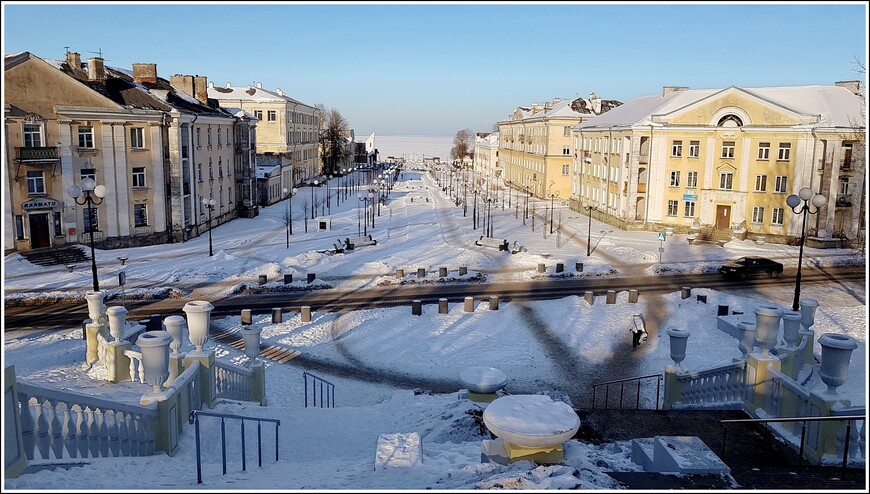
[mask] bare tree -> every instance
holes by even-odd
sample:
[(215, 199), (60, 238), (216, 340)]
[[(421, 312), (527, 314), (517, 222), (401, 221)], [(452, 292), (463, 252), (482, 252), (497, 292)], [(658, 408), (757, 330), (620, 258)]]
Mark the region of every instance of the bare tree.
[(345, 117), (335, 108), (327, 110), (324, 105), (317, 105), (318, 112), (321, 116), (321, 127), (319, 131), (319, 139), (322, 150), (322, 174), (327, 175), (337, 175), (351, 152), (348, 146), (349, 125)]
[(465, 129), (458, 131), (454, 138), (453, 145), (450, 152), (451, 160), (460, 162), (466, 157), (473, 155), (474, 145), (474, 139), (475, 135), (473, 131), (469, 129)]
[(301, 206), (302, 209), (304, 214), (303, 216), (305, 221), (305, 231), (307, 234), (308, 228), (308, 213), (310, 206), (309, 202), (307, 200), (303, 200)]
[(290, 229), (292, 220), (291, 215), (288, 208), (285, 208), (281, 218), (285, 227), (286, 235), (286, 245), (289, 250)]

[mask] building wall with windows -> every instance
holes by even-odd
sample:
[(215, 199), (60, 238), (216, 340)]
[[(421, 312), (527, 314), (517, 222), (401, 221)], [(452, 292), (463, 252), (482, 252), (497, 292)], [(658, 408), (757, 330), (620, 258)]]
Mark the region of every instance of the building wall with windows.
[(473, 162), (472, 167), (477, 174), (489, 174), (494, 177), (501, 178), (502, 172), (499, 166), (498, 157), (499, 135), (498, 131), (493, 133), (480, 133), (476, 136)]
[(861, 99), (844, 84), (826, 86), (801, 86), (745, 89), (734, 87), (718, 90), (692, 90), (666, 87), (660, 95), (639, 98), (609, 113), (576, 126), (572, 133), (578, 153), (574, 166), (572, 207), (578, 210), (583, 204), (595, 206), (597, 214), (626, 228), (658, 229), (666, 225), (682, 232), (695, 228), (710, 228), (752, 238), (760, 236), (783, 241), (800, 233), (799, 219), (786, 204), (786, 197), (806, 186), (826, 196), (829, 202), (811, 219), (810, 234), (829, 238), (836, 233), (850, 239), (863, 238), (864, 164), (851, 150), (863, 146), (865, 129), (860, 119)]

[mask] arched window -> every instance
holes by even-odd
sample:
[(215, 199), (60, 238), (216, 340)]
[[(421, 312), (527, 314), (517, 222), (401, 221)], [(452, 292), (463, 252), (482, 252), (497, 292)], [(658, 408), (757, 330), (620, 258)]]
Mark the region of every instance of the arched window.
[(742, 127), (743, 123), (741, 119), (737, 115), (729, 114), (724, 116), (718, 121), (717, 126), (720, 127)]

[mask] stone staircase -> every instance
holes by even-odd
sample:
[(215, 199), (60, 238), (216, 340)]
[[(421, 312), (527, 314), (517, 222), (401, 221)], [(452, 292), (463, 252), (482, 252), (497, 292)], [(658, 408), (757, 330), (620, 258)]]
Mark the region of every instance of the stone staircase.
[(734, 234), (733, 230), (729, 229), (718, 229), (710, 227), (698, 231), (689, 237), (689, 244), (716, 244), (721, 246), (730, 241)]
[(63, 265), (82, 263), (90, 261), (90, 257), (85, 252), (83, 247), (75, 245), (59, 248), (52, 247), (41, 249), (37, 249), (25, 252), (20, 252), (23, 257), (33, 264), (44, 266)]

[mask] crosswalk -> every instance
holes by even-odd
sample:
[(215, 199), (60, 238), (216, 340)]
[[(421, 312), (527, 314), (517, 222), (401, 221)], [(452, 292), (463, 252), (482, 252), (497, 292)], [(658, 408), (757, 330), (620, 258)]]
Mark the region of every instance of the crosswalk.
[[(279, 363), (287, 363), (302, 354), (297, 350), (289, 349), (273, 345), (265, 346), (261, 344), (259, 357)], [(244, 342), (237, 328), (230, 330), (211, 331), (211, 337), (215, 340), (244, 352)]]

